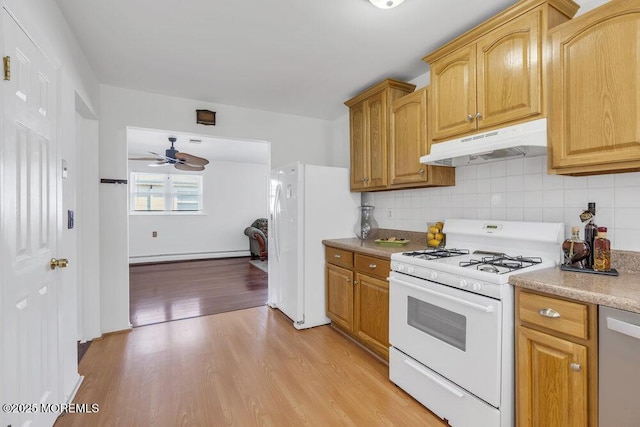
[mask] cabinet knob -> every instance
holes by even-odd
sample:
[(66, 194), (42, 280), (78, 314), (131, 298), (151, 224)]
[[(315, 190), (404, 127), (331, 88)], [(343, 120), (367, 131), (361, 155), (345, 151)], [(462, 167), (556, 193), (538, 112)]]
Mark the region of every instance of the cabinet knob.
[(577, 363), (571, 363), (570, 366), (571, 370), (576, 371), (574, 372), (579, 372), (581, 369), (581, 365)]
[(362, 182), (368, 182), (369, 180), (369, 178), (368, 177), (364, 177), (363, 179), (362, 177)]
[(334, 254), (334, 258), (338, 258), (337, 259), (341, 258), (341, 255), (339, 254)]
[(353, 282), (354, 285), (357, 285), (358, 283), (357, 279), (356, 281), (355, 279)]
[(483, 117), (481, 113), (477, 112), (475, 116), (478, 120), (482, 119), (482, 117)]
[(561, 318), (560, 313), (550, 308), (542, 308), (544, 309), (540, 309), (538, 313), (542, 316), (550, 318)]
[(351, 279), (350, 278), (346, 278), (346, 282), (349, 283), (351, 282)]
[(422, 167), (419, 171), (419, 174), (424, 174), (425, 171)]
[(468, 115), (467, 116), (467, 121), (472, 122), (474, 119), (474, 117), (470, 114)]
[(370, 263), (369, 266), (369, 268), (374, 269), (378, 266), (374, 263)]

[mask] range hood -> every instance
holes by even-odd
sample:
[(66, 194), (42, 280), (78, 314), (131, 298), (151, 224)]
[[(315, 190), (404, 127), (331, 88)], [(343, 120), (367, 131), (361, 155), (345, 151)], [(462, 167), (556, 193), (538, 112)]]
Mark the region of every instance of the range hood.
[(518, 157), (529, 157), (547, 155), (547, 118), (537, 120), (498, 129), (478, 134), (471, 135), (460, 138), (432, 144), (430, 154), (421, 157), (420, 162), (424, 164), (455, 167), (464, 165), (484, 163)]

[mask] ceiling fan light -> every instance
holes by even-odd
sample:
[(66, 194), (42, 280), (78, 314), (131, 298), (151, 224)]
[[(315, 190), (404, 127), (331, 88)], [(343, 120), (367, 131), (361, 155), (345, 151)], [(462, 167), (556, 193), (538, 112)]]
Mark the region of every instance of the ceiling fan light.
[(379, 8), (384, 9), (389, 9), (397, 6), (401, 4), (404, 0), (369, 0), (373, 5)]

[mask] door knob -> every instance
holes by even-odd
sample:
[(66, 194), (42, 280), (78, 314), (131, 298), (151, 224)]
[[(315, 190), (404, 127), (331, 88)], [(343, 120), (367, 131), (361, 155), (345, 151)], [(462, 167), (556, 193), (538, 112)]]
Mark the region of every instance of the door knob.
[(53, 270), (58, 267), (59, 268), (66, 268), (68, 265), (68, 260), (66, 259), (58, 259), (52, 258), (50, 262), (50, 266), (51, 270)]

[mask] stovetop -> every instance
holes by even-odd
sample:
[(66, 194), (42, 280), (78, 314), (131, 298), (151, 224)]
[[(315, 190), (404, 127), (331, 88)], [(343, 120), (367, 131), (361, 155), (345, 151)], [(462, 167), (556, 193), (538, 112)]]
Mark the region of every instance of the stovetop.
[(419, 251), (391, 254), (392, 277), (406, 275), (496, 298), (502, 299), (509, 292), (504, 289), (511, 275), (546, 268), (555, 267), (562, 259), (561, 244), (564, 239), (564, 225), (560, 223), (526, 222), (484, 220), (446, 219), (444, 228), (447, 238), (447, 247), (439, 249), (426, 248)]
[(404, 257), (410, 257), (418, 260), (439, 261), (443, 259), (454, 258), (453, 260), (447, 262), (454, 266), (456, 262), (459, 267), (472, 269), (493, 274), (503, 274), (516, 271), (543, 263), (542, 257), (525, 256), (519, 255), (515, 256), (494, 252), (477, 250), (470, 253), (469, 249), (445, 248), (438, 248), (419, 251), (405, 252), (401, 254)]

